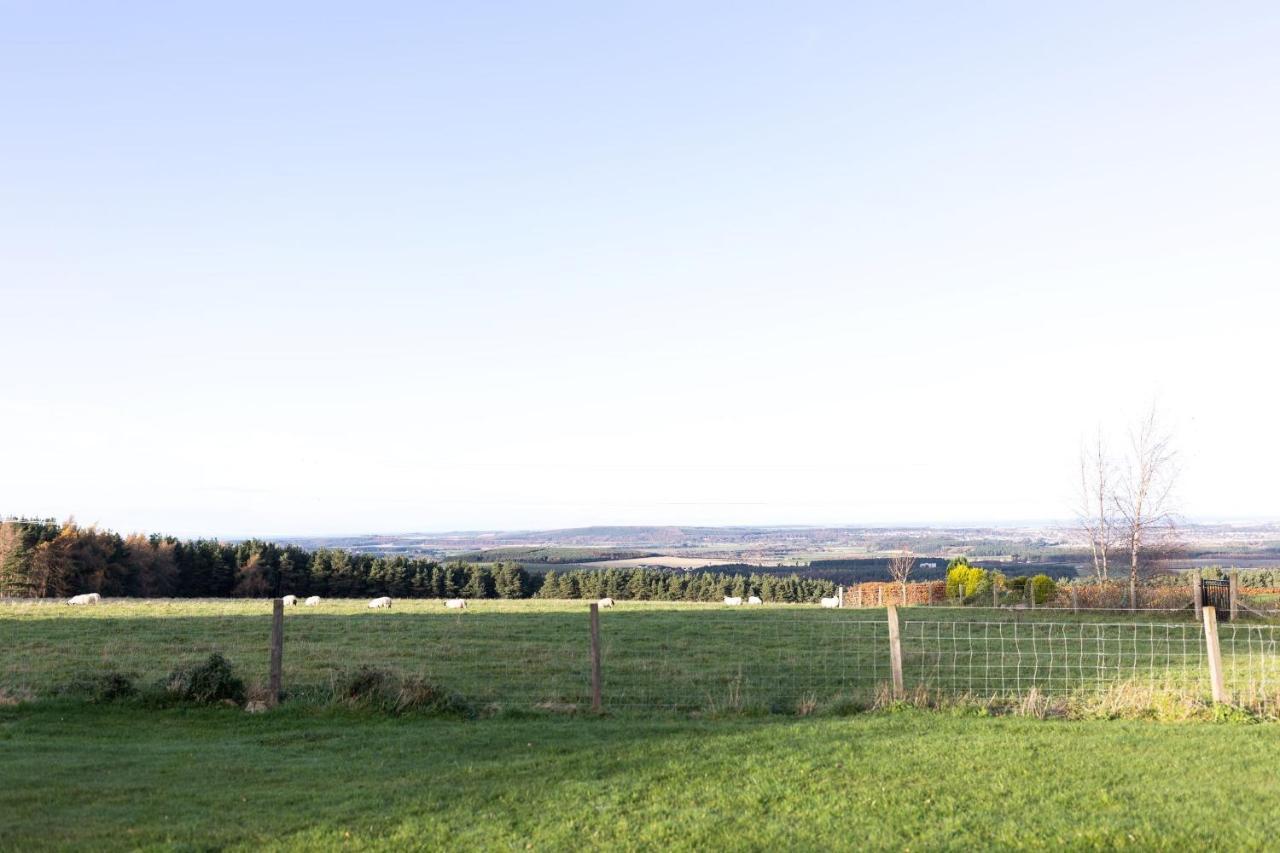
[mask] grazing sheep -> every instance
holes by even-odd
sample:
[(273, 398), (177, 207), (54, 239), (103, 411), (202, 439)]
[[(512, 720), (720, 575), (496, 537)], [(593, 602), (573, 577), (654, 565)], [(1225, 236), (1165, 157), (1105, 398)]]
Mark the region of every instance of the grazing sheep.
[(759, 605), (763, 604), (762, 599), (757, 596), (753, 595), (748, 598), (747, 603), (751, 605)]
[(455, 609), (467, 609), (467, 603), (465, 599), (459, 599), (455, 598), (446, 600), (445, 603), (446, 608)]
[(614, 606), (614, 600), (610, 597), (600, 598), (597, 603), (599, 607), (604, 608), (610, 608)]
[(101, 596), (97, 593), (89, 593), (87, 594), (81, 594), (74, 596), (67, 601), (67, 605), (95, 605), (99, 603)]
[(283, 596), (281, 600), (284, 607), (285, 606), (296, 606), (297, 602), (297, 596), (291, 594)]
[(841, 605), (839, 597), (823, 597), (821, 600), (821, 606), (827, 608), (839, 608)]
[(392, 605), (392, 598), (384, 596), (382, 597), (376, 598), (370, 601), (368, 605), (369, 608), (390, 608)]
[(743, 598), (736, 596), (732, 597), (726, 596), (723, 600), (723, 604), (731, 606), (739, 606), (743, 604)]
[(314, 595), (307, 598), (304, 602), (305, 606), (318, 606), (321, 600), (318, 595)]

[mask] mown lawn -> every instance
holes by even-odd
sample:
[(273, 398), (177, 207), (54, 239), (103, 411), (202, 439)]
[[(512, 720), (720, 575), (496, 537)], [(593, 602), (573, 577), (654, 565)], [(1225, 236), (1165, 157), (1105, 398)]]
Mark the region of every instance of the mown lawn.
[(644, 849), (973, 849), (996, 848), (1273, 849), (1280, 834), (1280, 740), (1271, 726), (986, 718), (917, 711), (816, 719), (766, 717), (710, 720), (576, 717), (502, 718), (468, 721), (284, 708), (259, 716), (230, 709), (158, 710), (52, 702), (0, 709), (0, 848), (9, 850), (162, 848), (525, 849), (639, 848)]

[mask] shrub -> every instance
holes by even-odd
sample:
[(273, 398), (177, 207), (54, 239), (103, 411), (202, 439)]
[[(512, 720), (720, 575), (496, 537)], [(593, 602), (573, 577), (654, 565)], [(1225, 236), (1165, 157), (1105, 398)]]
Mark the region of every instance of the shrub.
[(231, 663), (218, 653), (213, 653), (205, 662), (180, 667), (171, 672), (165, 683), (165, 689), (172, 697), (185, 701), (203, 704), (210, 704), (229, 700), (238, 704), (243, 703), (245, 696), (245, 686), (243, 681), (235, 675)]
[(1044, 604), (1056, 595), (1057, 591), (1057, 585), (1055, 581), (1046, 575), (1042, 574), (1038, 574), (1031, 578), (1030, 581), (1034, 602), (1038, 605)]
[(476, 711), (461, 697), (423, 679), (411, 676), (405, 676), (368, 666), (363, 666), (356, 669), (340, 673), (332, 679), (332, 701), (349, 707), (364, 708), (395, 714), (417, 712), (474, 716)]
[(960, 596), (962, 586), (965, 598), (970, 598), (983, 589), (989, 589), (989, 582), (988, 573), (983, 569), (969, 565), (965, 558), (957, 558), (948, 566), (946, 585), (946, 594), (948, 598), (955, 598)]
[(94, 703), (104, 703), (134, 697), (138, 691), (131, 677), (121, 673), (110, 672), (106, 673), (97, 673), (77, 678), (56, 692), (83, 697)]

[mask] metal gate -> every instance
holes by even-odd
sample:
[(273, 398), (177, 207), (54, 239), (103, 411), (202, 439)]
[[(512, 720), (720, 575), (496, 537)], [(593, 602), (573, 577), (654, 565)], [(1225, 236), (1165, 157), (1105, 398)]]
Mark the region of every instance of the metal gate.
[(1231, 615), (1230, 600), (1230, 580), (1201, 579), (1202, 601), (1205, 606), (1212, 606), (1216, 609), (1219, 620), (1229, 620)]

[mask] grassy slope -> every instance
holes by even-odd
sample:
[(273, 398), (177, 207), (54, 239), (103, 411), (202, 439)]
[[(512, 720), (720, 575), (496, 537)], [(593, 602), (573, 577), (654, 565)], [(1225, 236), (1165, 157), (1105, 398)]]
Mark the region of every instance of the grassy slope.
[(500, 718), (476, 722), (363, 716), (287, 709), (256, 717), (227, 709), (141, 713), (135, 708), (48, 704), (0, 710), (0, 848), (192, 846), (560, 848), (600, 845), (655, 847), (970, 849), (975, 847), (1054, 846), (1262, 849), (1280, 834), (1280, 787), (1274, 784), (1280, 741), (1267, 726), (1041, 721), (910, 712), (815, 720), (765, 718), (708, 721), (564, 718)]

